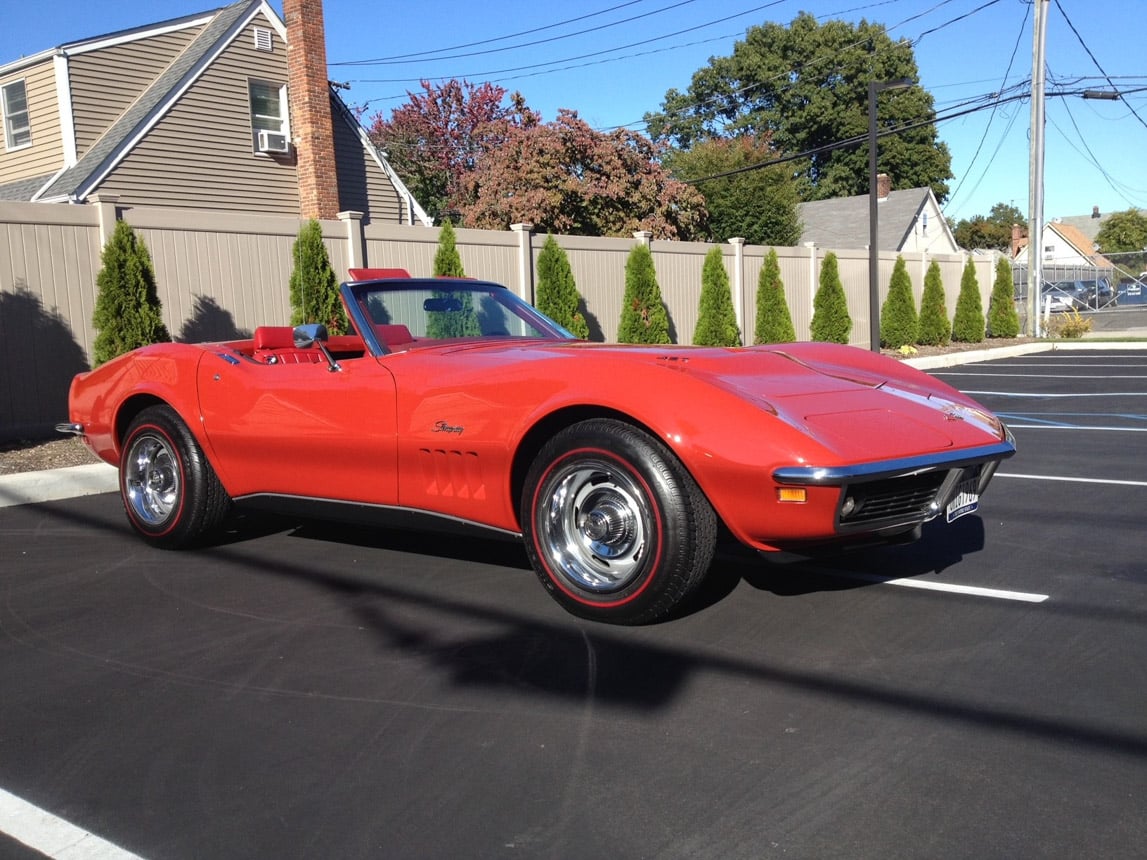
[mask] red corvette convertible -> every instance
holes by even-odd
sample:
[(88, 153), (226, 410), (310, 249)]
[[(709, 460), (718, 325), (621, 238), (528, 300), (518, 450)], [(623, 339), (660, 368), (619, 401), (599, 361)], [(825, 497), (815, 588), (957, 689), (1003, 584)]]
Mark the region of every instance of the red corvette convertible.
[(323, 326), (259, 327), (250, 340), (204, 344), (159, 344), (142, 348), (75, 377), (64, 431), (79, 434), (99, 457), (118, 467), (122, 497), (130, 525), (156, 547), (179, 548), (210, 539), (234, 504), (261, 504), (313, 517), (482, 528), (521, 538), (543, 586), (569, 611), (588, 618), (631, 625), (664, 618), (699, 585), (711, 562), (720, 524), (740, 542), (762, 552), (911, 537), (936, 516), (950, 520), (973, 511), (999, 463), (1016, 449), (1002, 422), (966, 396), (919, 371), (862, 349), (814, 343), (729, 349), (599, 344), (579, 341), (500, 285), (473, 280), (396, 277), (344, 283), (341, 295), (355, 334), (329, 337)]

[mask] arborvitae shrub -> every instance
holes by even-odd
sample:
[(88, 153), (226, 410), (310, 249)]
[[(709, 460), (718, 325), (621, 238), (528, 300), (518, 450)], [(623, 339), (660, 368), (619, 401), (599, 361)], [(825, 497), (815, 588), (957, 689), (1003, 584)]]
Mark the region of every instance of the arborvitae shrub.
[(996, 263), (996, 273), (990, 300), (988, 316), (988, 335), (994, 338), (1013, 338), (1018, 336), (1020, 331), (1020, 323), (1015, 301), (1015, 292), (1011, 266), (1007, 259), (1001, 256)]
[(925, 278), (920, 310), (918, 343), (922, 345), (945, 346), (951, 341), (951, 323), (948, 317), (944, 288), (939, 264), (934, 260), (928, 268)]
[(796, 341), (796, 335), (784, 291), (784, 285), (781, 279), (778, 257), (775, 248), (770, 248), (759, 277), (756, 301), (757, 306), (754, 344), (787, 343)]
[(289, 283), (292, 312), (291, 323), (295, 326), (306, 323), (320, 323), (327, 327), (329, 334), (343, 334), (349, 329), (339, 295), (339, 280), (332, 268), (322, 237), (321, 226), (317, 220), (311, 218), (300, 230), (293, 247), (293, 268)]
[[(427, 336), (431, 338), (448, 338), (477, 336), (481, 334), (481, 328), (471, 295), (468, 291), (461, 295), (462, 305), (461, 309), (452, 311), (430, 311), (427, 315)], [(433, 263), (433, 276), (438, 277), (464, 278), (465, 274), (461, 258), (456, 246), (456, 236), (451, 221), (445, 220), (440, 229), (437, 249)], [(449, 294), (444, 290), (443, 295)]]
[(97, 332), (93, 345), (93, 361), (96, 366), (141, 346), (172, 340), (162, 320), (162, 307), (158, 297), (153, 266), (147, 248), (126, 222), (118, 220), (112, 236), (101, 253), (102, 267), (97, 276), (97, 295), (93, 315), (93, 325)]
[(588, 340), (589, 334), (588, 322), (579, 310), (582, 298), (578, 292), (566, 252), (550, 234), (547, 238), (539, 254), (537, 262), (538, 281), (537, 286), (537, 306), (540, 311), (579, 338)]
[(631, 251), (626, 262), (626, 284), (617, 338), (619, 343), (642, 344), (670, 344), (671, 340), (669, 335), (668, 314), (662, 300), (650, 249), (644, 243), (638, 243)]
[(912, 290), (911, 280), (903, 257), (897, 256), (890, 282), (888, 294), (881, 309), (880, 326), (881, 345), (889, 348), (896, 349), (916, 343), (919, 330), (919, 322)]
[(440, 229), (437, 249), (433, 264), (433, 276), (438, 277), (465, 277), (463, 266), (456, 244), (456, 235), (450, 220), (445, 220)]
[(832, 252), (828, 252), (823, 261), (820, 274), (818, 289), (814, 298), (814, 311), (811, 323), (811, 336), (814, 341), (844, 344), (848, 343), (852, 325), (842, 284), (840, 280), (837, 256)]
[(703, 266), (698, 320), (693, 339), (694, 345), (717, 346), (740, 346), (740, 333), (732, 300), (729, 278), (724, 265), (723, 255), (719, 247), (714, 247), (706, 255)]
[(978, 343), (984, 341), (985, 331), (985, 321), (978, 281), (972, 261), (968, 260), (963, 271), (952, 330), (952, 339), (959, 342)]

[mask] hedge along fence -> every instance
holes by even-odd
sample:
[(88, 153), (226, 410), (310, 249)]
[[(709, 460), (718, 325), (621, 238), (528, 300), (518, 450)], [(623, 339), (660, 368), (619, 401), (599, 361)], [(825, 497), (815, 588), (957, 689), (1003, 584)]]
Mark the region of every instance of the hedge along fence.
[[(297, 218), (156, 207), (122, 208), (107, 198), (85, 206), (0, 202), (0, 340), (6, 359), (0, 379), (0, 440), (41, 433), (65, 417), (67, 388), (73, 374), (90, 366), (95, 331), (91, 322), (102, 246), (118, 218), (128, 221), (151, 253), (166, 327), (176, 341), (220, 340), (247, 334), (260, 324), (286, 324), (290, 318), (289, 286), (293, 246), (303, 221)], [(642, 233), (630, 238), (554, 237), (567, 254), (594, 340), (615, 341), (625, 283), (625, 263), (635, 242), (648, 243), (676, 343), (691, 343), (697, 322), (704, 259), (712, 244), (663, 241)], [(345, 212), (338, 219), (320, 222), (331, 265), (343, 277), (351, 267), (400, 267), (417, 276), (431, 276), (439, 229), (363, 223), (358, 213)], [(853, 325), (851, 343), (868, 347), (868, 257), (866, 249), (776, 248), (787, 300), (798, 339), (807, 339), (820, 266), (828, 249), (835, 251)], [(505, 283), (528, 300), (534, 300), (537, 258), (546, 238), (522, 224), (503, 232), (456, 228), (457, 246), (468, 276)], [(756, 316), (756, 287), (768, 248), (732, 240), (721, 245), (740, 331), (751, 334)], [(939, 264), (952, 316), (967, 255), (904, 254), (918, 304), (928, 264)], [(972, 255), (986, 309), (994, 276), (995, 257)], [(882, 302), (897, 254), (879, 255)]]

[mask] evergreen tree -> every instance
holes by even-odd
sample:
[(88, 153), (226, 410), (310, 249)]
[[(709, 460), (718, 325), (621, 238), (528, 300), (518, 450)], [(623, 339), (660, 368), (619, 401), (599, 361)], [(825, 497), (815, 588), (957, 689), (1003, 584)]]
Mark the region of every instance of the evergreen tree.
[(578, 292), (567, 254), (550, 233), (547, 238), (538, 256), (537, 263), (538, 280), (537, 287), (537, 309), (580, 339), (589, 339), (588, 323), (579, 308), (583, 299)]
[(985, 320), (978, 281), (972, 261), (969, 259), (963, 271), (952, 331), (952, 339), (959, 342), (978, 343), (984, 341), (985, 331)]
[(788, 343), (796, 341), (796, 335), (784, 291), (784, 285), (781, 279), (779, 261), (775, 248), (770, 248), (759, 277), (756, 301), (756, 319), (754, 344)]
[(456, 235), (453, 227), (449, 220), (445, 220), (440, 229), (437, 249), (433, 263), (433, 276), (438, 277), (465, 277), (463, 266), (456, 244)]
[(945, 346), (951, 341), (951, 323), (948, 317), (945, 294), (939, 264), (933, 260), (928, 269), (925, 278), (920, 311), (918, 344), (925, 345)]
[(717, 346), (741, 346), (740, 333), (732, 300), (729, 278), (725, 269), (723, 255), (719, 247), (713, 247), (706, 255), (703, 266), (698, 322), (695, 329), (693, 341), (694, 345)]
[(995, 278), (989, 304), (988, 321), (989, 336), (995, 338), (1013, 338), (1019, 335), (1020, 329), (1019, 317), (1015, 301), (1015, 292), (1011, 265), (1005, 257), (1001, 256), (997, 261)]
[(291, 324), (295, 326), (306, 323), (320, 323), (327, 327), (329, 334), (342, 334), (349, 330), (339, 294), (339, 281), (331, 266), (326, 248), (323, 242), (321, 226), (317, 220), (311, 218), (300, 230), (293, 247), (293, 257), (294, 265), (289, 283), (290, 301), (292, 309)]
[(626, 265), (626, 284), (617, 338), (619, 343), (642, 344), (670, 344), (671, 340), (669, 335), (668, 314), (662, 300), (650, 249), (644, 243), (638, 243), (629, 254)]
[(97, 332), (93, 345), (93, 361), (96, 366), (141, 346), (172, 340), (162, 320), (162, 307), (158, 297), (153, 266), (147, 248), (126, 222), (118, 220), (112, 236), (101, 253), (102, 267), (97, 276), (97, 295), (93, 315), (93, 325)]
[[(460, 299), (460, 306), (457, 310), (431, 311), (427, 314), (427, 336), (433, 338), (471, 337), (481, 335), (481, 329), (471, 293), (467, 290), (458, 294), (446, 290), (435, 293), (440, 297), (454, 297)], [(456, 246), (456, 235), (452, 225), (448, 220), (443, 222), (439, 234), (438, 244), (433, 263), (433, 276), (438, 277), (466, 278), (460, 255)]]
[(814, 298), (814, 311), (810, 327), (813, 341), (848, 344), (852, 325), (842, 284), (839, 276), (838, 261), (834, 252), (828, 252), (823, 261), (820, 274), (818, 290)]
[(887, 296), (881, 309), (880, 326), (881, 345), (895, 349), (916, 343), (919, 331), (919, 322), (912, 290), (911, 280), (903, 257), (898, 255), (894, 267)]

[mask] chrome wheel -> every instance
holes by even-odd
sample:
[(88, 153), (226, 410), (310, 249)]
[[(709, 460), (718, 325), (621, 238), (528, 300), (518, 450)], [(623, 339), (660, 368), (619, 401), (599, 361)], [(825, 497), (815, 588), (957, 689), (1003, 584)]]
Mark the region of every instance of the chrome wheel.
[(644, 492), (633, 477), (605, 460), (590, 458), (567, 462), (548, 477), (544, 491), (549, 500), (539, 511), (538, 531), (542, 550), (559, 572), (575, 586), (596, 593), (604, 593), (624, 589), (636, 576), (646, 558), (648, 539), (654, 527)]
[(577, 616), (610, 623), (643, 624), (668, 618), (704, 578), (715, 548), (717, 522), (713, 509), (673, 452), (645, 431), (613, 418), (590, 418), (571, 425), (554, 434), (535, 455), (524, 478), (520, 518), (526, 552), (541, 583), (557, 602)]
[(179, 463), (175, 452), (166, 440), (154, 434), (146, 433), (135, 437), (124, 461), (124, 494), (131, 511), (139, 520), (152, 526), (160, 526), (168, 521), (179, 504), (181, 489), (181, 484)]

